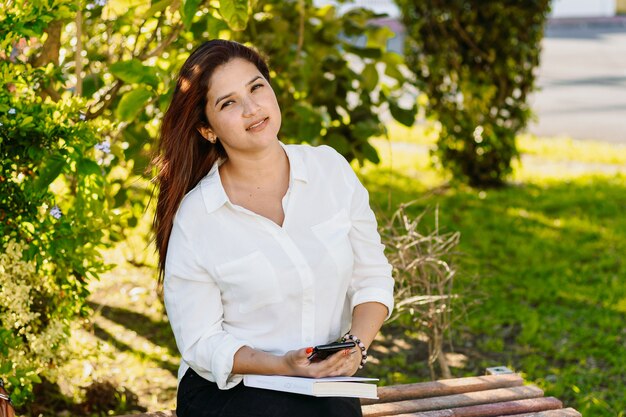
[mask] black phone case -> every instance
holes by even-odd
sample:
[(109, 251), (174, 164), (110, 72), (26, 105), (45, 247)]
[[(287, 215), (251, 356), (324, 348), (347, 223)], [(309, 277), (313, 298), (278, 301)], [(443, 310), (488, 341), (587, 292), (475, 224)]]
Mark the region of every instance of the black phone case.
[(314, 346), (312, 354), (307, 358), (310, 360), (322, 360), (326, 358), (332, 354), (343, 349), (352, 348), (356, 346), (355, 342), (351, 341), (346, 342), (338, 342), (322, 345)]

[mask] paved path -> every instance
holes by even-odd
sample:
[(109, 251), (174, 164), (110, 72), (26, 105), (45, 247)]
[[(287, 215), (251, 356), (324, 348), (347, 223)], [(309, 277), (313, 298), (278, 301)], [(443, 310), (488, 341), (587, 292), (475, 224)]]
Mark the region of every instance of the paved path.
[(588, 21), (580, 20), (551, 23), (544, 39), (541, 65), (539, 71), (538, 85), (543, 89), (530, 98), (533, 108), (538, 117), (538, 121), (530, 125), (529, 132), (544, 136), (565, 135), (578, 139), (592, 139), (626, 144), (626, 17)]

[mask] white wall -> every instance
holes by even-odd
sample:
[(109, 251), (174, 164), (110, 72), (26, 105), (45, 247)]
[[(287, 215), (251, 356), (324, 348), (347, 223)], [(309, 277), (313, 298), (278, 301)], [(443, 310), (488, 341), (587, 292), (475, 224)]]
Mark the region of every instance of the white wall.
[(552, 0), (552, 6), (551, 17), (601, 17), (614, 16), (616, 12), (616, 0)]
[(334, 4), (341, 13), (352, 8), (359, 7), (365, 7), (377, 13), (385, 13), (389, 15), (389, 17), (398, 17), (400, 14), (398, 6), (394, 2), (393, 0), (353, 0), (342, 5), (338, 5), (336, 0), (313, 0), (313, 2), (316, 6), (320, 6), (328, 4)]

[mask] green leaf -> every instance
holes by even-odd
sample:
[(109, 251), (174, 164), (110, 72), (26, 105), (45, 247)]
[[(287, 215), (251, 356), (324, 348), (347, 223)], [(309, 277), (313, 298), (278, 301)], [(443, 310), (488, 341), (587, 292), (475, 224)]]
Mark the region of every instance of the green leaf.
[(232, 30), (237, 31), (242, 31), (246, 28), (248, 19), (248, 0), (220, 0), (220, 6), (219, 10), (221, 15)]
[(138, 59), (133, 59), (128, 61), (121, 61), (113, 64), (108, 68), (112, 74), (118, 78), (129, 84), (136, 83), (144, 83), (152, 86), (156, 88), (159, 84), (159, 80), (154, 67), (150, 67), (143, 64)]
[(37, 374), (33, 372), (28, 375), (28, 379), (29, 379), (34, 383), (41, 383), (42, 381), (38, 374)]
[(46, 161), (45, 165), (40, 169), (38, 177), (34, 184), (34, 188), (38, 191), (42, 191), (46, 190), (49, 185), (60, 175), (67, 162), (65, 158), (58, 154), (56, 154), (49, 157)]
[(114, 207), (120, 207), (124, 205), (128, 200), (128, 190), (124, 188), (122, 188), (115, 194), (114, 199)]
[(386, 63), (388, 65), (398, 66), (404, 64), (404, 57), (401, 55), (395, 52), (385, 52), (382, 57), (382, 61)]
[(401, 83), (405, 81), (405, 77), (404, 76), (399, 70), (397, 66), (392, 64), (387, 64), (385, 68), (385, 75), (386, 75), (397, 80)]
[(374, 29), (369, 29), (367, 36), (367, 42), (366, 46), (380, 49), (384, 51), (387, 49), (387, 43), (389, 39), (394, 37), (395, 33), (387, 27), (381, 26)]
[(78, 174), (85, 176), (90, 175), (102, 175), (102, 170), (100, 166), (94, 161), (86, 158), (81, 158), (77, 163), (77, 170)]
[[(4, 375), (8, 373), (12, 370), (12, 363), (10, 362), (6, 362), (4, 363), (0, 363), (0, 374)], [(8, 354), (8, 350), (7, 348), (7, 352)]]
[(172, 4), (173, 0), (160, 0), (162, 1), (158, 1), (152, 5), (148, 11), (143, 15), (143, 19), (147, 19), (153, 16), (158, 12), (162, 12), (164, 10), (170, 5)]
[(32, 116), (28, 116), (21, 120), (20, 127), (24, 128), (29, 126), (33, 122), (34, 118)]
[(203, 0), (185, 0), (183, 7), (181, 11), (183, 23), (186, 28), (190, 28), (195, 14)]
[(229, 29), (227, 23), (223, 20), (212, 15), (207, 15), (207, 27), (209, 38), (219, 38), (220, 31)]
[(150, 0), (108, 0), (102, 11), (102, 18), (105, 20), (113, 20), (118, 18), (126, 14), (132, 8), (139, 6), (146, 6), (150, 5)]
[(298, 139), (310, 143), (319, 137), (322, 126), (322, 118), (319, 113), (315, 109), (308, 105), (303, 103), (298, 103), (293, 108), (296, 114), (297, 129)]
[(363, 156), (368, 160), (374, 163), (375, 164), (379, 164), (380, 160), (377, 150), (368, 142), (363, 142), (362, 145), (361, 151)]
[(82, 95), (84, 97), (91, 98), (98, 89), (104, 85), (104, 82), (101, 77), (97, 74), (89, 74), (83, 79), (83, 83), (82, 88), (83, 86)]
[(136, 117), (143, 109), (145, 105), (152, 96), (152, 94), (146, 87), (140, 87), (123, 95), (116, 110), (116, 114), (119, 119), (123, 121), (129, 121)]
[(325, 141), (328, 145), (332, 147), (340, 153), (346, 155), (350, 150), (350, 144), (344, 136), (337, 133), (333, 133), (328, 135), (325, 139)]
[(414, 124), (417, 111), (417, 107), (415, 105), (410, 109), (404, 109), (398, 106), (397, 103), (392, 100), (389, 100), (389, 108), (392, 115), (394, 119), (406, 126), (410, 127)]
[(365, 47), (365, 48), (348, 45), (347, 44), (346, 49), (348, 52), (353, 53), (362, 58), (380, 59), (382, 55), (382, 51), (378, 48)]
[(376, 88), (379, 79), (378, 72), (374, 63), (369, 63), (371, 64), (367, 64), (361, 74), (362, 83), (363, 89), (370, 91), (370, 92)]

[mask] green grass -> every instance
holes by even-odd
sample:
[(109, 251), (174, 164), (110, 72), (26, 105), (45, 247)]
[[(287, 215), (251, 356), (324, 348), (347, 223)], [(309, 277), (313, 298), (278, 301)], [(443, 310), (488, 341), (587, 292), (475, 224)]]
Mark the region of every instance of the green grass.
[[(517, 164), (509, 187), (496, 190), (475, 190), (462, 186), (448, 186), (442, 177), (428, 168), (427, 140), (413, 142), (415, 147), (380, 141), (378, 145), (384, 160), (381, 166), (366, 165), (362, 170), (364, 182), (370, 191), (373, 205), (386, 216), (401, 203), (417, 200), (410, 210), (416, 215), (425, 209), (439, 207), (439, 225), (445, 231), (461, 231), (460, 255), (456, 260), (459, 271), (456, 290), (470, 307), (455, 325), (452, 337), (454, 351), (464, 358), (454, 370), (456, 376), (481, 374), (487, 366), (508, 365), (555, 396), (589, 416), (623, 416), (626, 409), (626, 230), (626, 168), (615, 164), (626, 162), (626, 148), (607, 144), (562, 140), (550, 141), (527, 137), (520, 140), (535, 154), (531, 164)], [(410, 349), (396, 351), (410, 360), (381, 360), (388, 383), (414, 380), (401, 373), (402, 366), (422, 376), (428, 375), (425, 366), (413, 363), (414, 356)], [(426, 230), (433, 227), (431, 214), (422, 225)], [(580, 173), (598, 167), (602, 173)]]
[[(376, 140), (383, 161), (380, 166), (366, 165), (359, 170), (378, 214), (387, 216), (401, 203), (417, 200), (410, 210), (416, 214), (427, 208), (439, 208), (439, 227), (445, 231), (461, 231), (461, 241), (456, 262), (459, 272), (455, 287), (468, 309), (453, 326), (452, 340), (454, 354), (448, 355), (455, 376), (482, 374), (487, 366), (508, 365), (561, 400), (591, 417), (624, 417), (626, 408), (626, 229), (626, 148), (608, 144), (522, 137), (519, 144), (527, 155), (517, 164), (509, 186), (498, 190), (476, 190), (448, 183), (449, 178), (430, 168), (428, 152), (434, 143), (432, 132), (418, 128), (408, 129), (392, 125), (392, 141)], [(174, 408), (178, 355), (162, 306), (154, 294), (155, 259), (141, 238), (144, 228), (106, 254), (107, 260), (118, 265), (92, 285), (91, 301), (95, 314), (74, 329), (69, 363), (59, 370), (59, 387), (40, 397), (49, 401), (37, 410), (45, 416), (71, 409), (70, 415), (90, 415), (76, 413), (70, 404), (85, 404), (85, 391), (96, 381), (111, 381), (118, 389), (113, 402), (113, 415), (142, 409), (159, 410)], [(373, 349), (372, 363), (366, 370), (369, 375), (376, 374), (387, 384), (428, 379), (424, 341), (409, 320), (387, 325)], [(424, 220), (424, 229), (433, 227), (432, 211)]]

